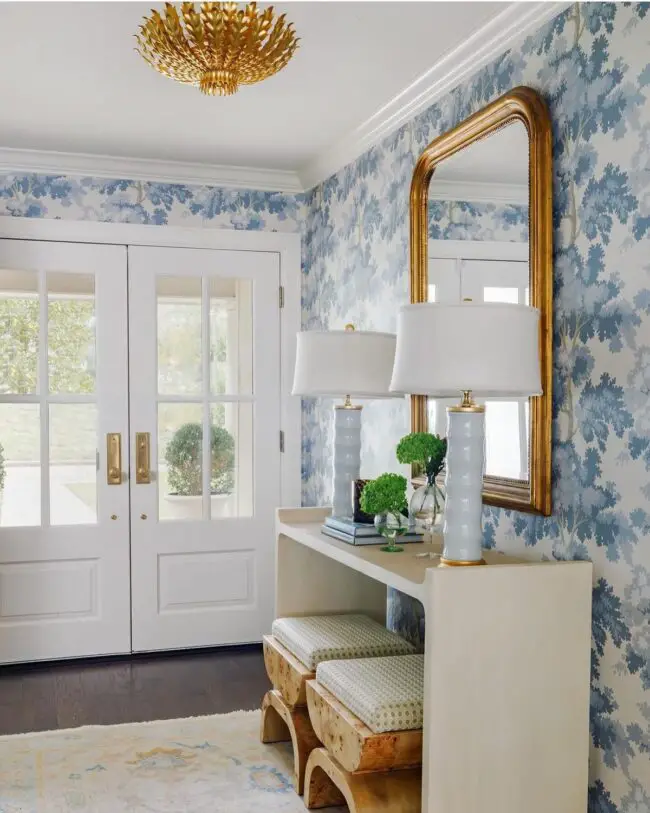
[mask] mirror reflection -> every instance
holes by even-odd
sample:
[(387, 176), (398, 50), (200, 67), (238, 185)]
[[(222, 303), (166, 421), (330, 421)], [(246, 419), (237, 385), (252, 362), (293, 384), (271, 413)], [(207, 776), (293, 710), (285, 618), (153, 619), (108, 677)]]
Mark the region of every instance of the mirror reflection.
[[(530, 290), (529, 245), (529, 145), (527, 129), (521, 121), (514, 121), (483, 139), (475, 142), (438, 164), (430, 183), (428, 206), (428, 300), (449, 303), (470, 299), (476, 301), (529, 304)], [(489, 401), (486, 410), (486, 476), (529, 482), (530, 414), (528, 399), (507, 401)], [(442, 435), (446, 433), (446, 406), (455, 403), (457, 399), (428, 399), (427, 410), (430, 431)]]

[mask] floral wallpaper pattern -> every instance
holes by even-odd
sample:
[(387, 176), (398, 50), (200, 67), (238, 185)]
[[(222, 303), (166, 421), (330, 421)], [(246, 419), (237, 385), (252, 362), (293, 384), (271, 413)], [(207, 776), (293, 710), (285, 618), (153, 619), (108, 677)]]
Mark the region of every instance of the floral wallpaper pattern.
[(513, 242), (528, 242), (528, 207), (522, 204), (509, 203), (501, 205), (463, 200), (446, 200), (444, 201), (430, 201), (428, 209), (428, 231), (430, 239)]
[[(408, 192), (415, 159), (431, 140), (512, 87), (523, 83), (539, 90), (550, 104), (554, 131), (554, 225), (555, 229), (553, 514), (549, 519), (490, 508), (485, 511), (485, 545), (540, 558), (590, 558), (594, 563), (591, 730), (589, 813), (649, 813), (650, 801), (650, 261), (648, 252), (650, 225), (650, 5), (646, 3), (580, 3), (573, 6), (313, 190), (301, 196), (163, 184), (35, 176), (0, 176), (0, 215), (295, 231), (303, 232), (303, 328), (339, 328), (351, 320), (360, 328), (395, 330), (397, 309), (408, 297)], [(331, 494), (332, 403), (306, 401), (303, 410), (303, 497), (305, 504), (326, 503)], [(406, 401), (370, 402), (364, 409), (363, 476), (395, 468), (394, 445), (409, 426)]]
[[(496, 509), (485, 511), (485, 545), (540, 558), (591, 558), (595, 567), (593, 606), (590, 813), (648, 813), (650, 806), (650, 258), (650, 21), (649, 4), (584, 3), (572, 7), (311, 192), (306, 233), (306, 273), (303, 298), (305, 327), (340, 327), (350, 320), (365, 328), (394, 329), (398, 305), (408, 299), (408, 191), (415, 160), (430, 141), (512, 87), (522, 84), (537, 88), (549, 102), (554, 128), (555, 324), (553, 514), (549, 519)], [(407, 411), (378, 401), (364, 416), (364, 465), (369, 475), (395, 467), (393, 444), (408, 427)], [(304, 434), (305, 499), (325, 503), (330, 491), (326, 436), (332, 430), (328, 406), (319, 403), (306, 408)], [(415, 636), (419, 630), (418, 616), (400, 613), (399, 600), (388, 609), (395, 624)], [(465, 214), (458, 210), (441, 228), (447, 236)]]
[(305, 196), (247, 190), (236, 190), (205, 186), (193, 186), (125, 180), (110, 180), (88, 177), (0, 174), (0, 216), (11, 216), (175, 226), (209, 227), (292, 232), (299, 231), (305, 216)]

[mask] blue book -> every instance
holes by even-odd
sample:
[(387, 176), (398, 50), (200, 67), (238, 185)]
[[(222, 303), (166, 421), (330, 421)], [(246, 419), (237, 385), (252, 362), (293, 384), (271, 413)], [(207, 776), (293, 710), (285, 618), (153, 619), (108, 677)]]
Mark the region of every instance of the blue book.
[(345, 533), (354, 537), (375, 537), (380, 536), (373, 524), (354, 522), (351, 518), (330, 516), (325, 519), (325, 526)]
[[(387, 541), (381, 535), (373, 536), (353, 536), (337, 529), (323, 525), (321, 529), (323, 534), (347, 543), (353, 545), (370, 545), (387, 544)], [(396, 544), (419, 543), (424, 541), (423, 534), (409, 533), (397, 538)]]

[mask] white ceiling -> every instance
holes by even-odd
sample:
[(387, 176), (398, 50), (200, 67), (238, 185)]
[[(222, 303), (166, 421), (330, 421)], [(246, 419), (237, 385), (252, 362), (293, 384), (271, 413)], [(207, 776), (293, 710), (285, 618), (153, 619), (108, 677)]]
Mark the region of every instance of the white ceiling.
[(293, 2), (275, 4), (295, 25), (302, 47), (283, 71), (258, 85), (241, 88), (232, 98), (204, 97), (197, 89), (179, 84), (158, 74), (135, 53), (133, 34), (151, 5), (138, 2), (0, 2), (0, 148), (46, 151), (212, 165), (236, 166), (299, 173), (369, 120), (453, 50), (467, 46), (467, 39), (481, 30), (492, 30), (521, 3), (479, 2)]

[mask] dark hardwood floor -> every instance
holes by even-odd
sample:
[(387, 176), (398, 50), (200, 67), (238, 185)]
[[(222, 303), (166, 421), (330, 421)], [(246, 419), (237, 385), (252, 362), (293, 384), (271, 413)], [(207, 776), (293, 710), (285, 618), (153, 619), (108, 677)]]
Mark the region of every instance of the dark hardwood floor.
[(203, 650), (115, 659), (72, 661), (24, 666), (0, 667), (0, 735), (99, 724), (112, 724), (194, 716), (257, 708), (269, 685), (264, 667), (261, 646), (212, 650)]

